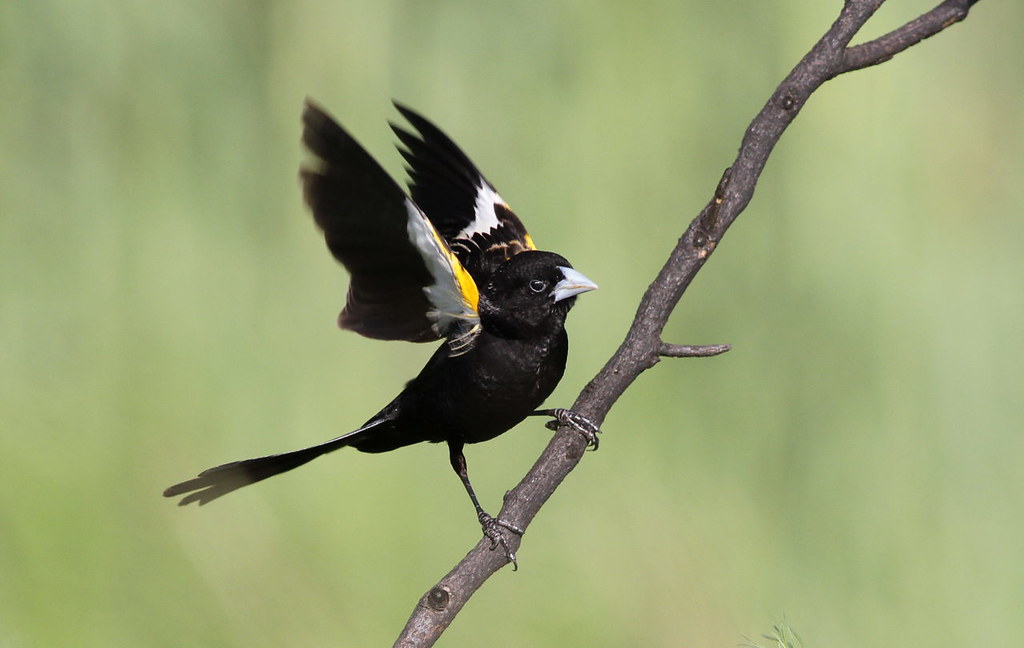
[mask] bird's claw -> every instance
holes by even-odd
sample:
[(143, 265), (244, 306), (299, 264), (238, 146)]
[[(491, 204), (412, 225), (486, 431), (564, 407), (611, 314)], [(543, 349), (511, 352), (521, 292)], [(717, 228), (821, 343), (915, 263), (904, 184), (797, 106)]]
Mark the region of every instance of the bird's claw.
[(491, 541), (491, 550), (495, 550), (500, 543), (505, 553), (508, 562), (512, 564), (514, 572), (518, 569), (517, 558), (515, 553), (511, 548), (501, 530), (502, 528), (520, 536), (524, 535), (524, 530), (503, 520), (495, 518), (486, 513), (481, 512), (479, 519), (484, 536)]
[(583, 436), (587, 443), (588, 448), (596, 451), (599, 446), (599, 439), (598, 435), (601, 431), (598, 426), (585, 417), (570, 409), (560, 408), (549, 410), (545, 413), (553, 417), (553, 420), (546, 422), (546, 428), (556, 431), (559, 426), (564, 425), (571, 428)]

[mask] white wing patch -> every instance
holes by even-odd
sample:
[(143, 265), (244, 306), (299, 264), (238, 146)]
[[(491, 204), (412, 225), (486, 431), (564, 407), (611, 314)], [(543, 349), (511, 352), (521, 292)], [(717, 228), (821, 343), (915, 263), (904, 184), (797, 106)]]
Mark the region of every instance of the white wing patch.
[[(434, 310), (427, 314), (433, 321), (433, 327), (439, 335), (446, 335), (458, 322), (467, 323), (471, 329), (479, 322), (478, 309), (479, 294), (475, 282), (425, 215), (410, 199), (406, 197), (405, 204), (408, 216), (407, 231), (410, 239), (420, 254), (434, 281), (432, 285), (424, 287), (424, 291)], [(496, 221), (491, 208), (492, 220)]]
[(470, 239), (476, 233), (487, 234), (500, 226), (495, 211), (495, 204), (506, 205), (505, 200), (484, 181), (478, 189), (475, 202), (473, 220), (456, 235), (455, 239)]

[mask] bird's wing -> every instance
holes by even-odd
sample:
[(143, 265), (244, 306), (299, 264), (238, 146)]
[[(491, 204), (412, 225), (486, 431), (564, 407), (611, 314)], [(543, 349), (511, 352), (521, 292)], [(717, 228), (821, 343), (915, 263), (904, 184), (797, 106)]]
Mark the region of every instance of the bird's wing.
[(400, 150), (408, 165), (412, 198), (419, 205), (466, 268), (479, 283), (507, 259), (521, 251), (537, 249), (524, 225), (467, 156), (444, 133), (425, 118), (408, 108), (397, 103), (396, 107), (419, 135), (392, 124), (392, 128), (405, 148)]
[(333, 256), (342, 263), (351, 275), (346, 304), (338, 318), (339, 326), (375, 339), (425, 341), (452, 336), (473, 328), (478, 321), (478, 293), (476, 283), (432, 223), (402, 189), (354, 139), (326, 113), (308, 101), (303, 116), (303, 142), (317, 159), (312, 166), (301, 171), (305, 198)]

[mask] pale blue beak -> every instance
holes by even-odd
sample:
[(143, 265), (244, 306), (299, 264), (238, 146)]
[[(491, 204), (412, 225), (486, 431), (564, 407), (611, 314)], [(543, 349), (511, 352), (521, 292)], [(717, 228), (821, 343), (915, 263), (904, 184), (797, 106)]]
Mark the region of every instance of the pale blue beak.
[(558, 267), (564, 278), (556, 284), (551, 294), (555, 302), (589, 291), (595, 290), (599, 287), (581, 273), (572, 268), (561, 266)]

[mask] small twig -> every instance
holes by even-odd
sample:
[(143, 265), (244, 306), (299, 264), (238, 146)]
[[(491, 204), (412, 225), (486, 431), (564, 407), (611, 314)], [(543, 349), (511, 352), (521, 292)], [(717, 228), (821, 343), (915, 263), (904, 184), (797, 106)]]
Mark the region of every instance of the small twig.
[(839, 74), (871, 66), (890, 60), (893, 56), (934, 35), (946, 28), (966, 18), (970, 8), (979, 0), (946, 0), (932, 10), (896, 29), (874, 40), (848, 48), (843, 57), (843, 64)]
[[(676, 356), (674, 351), (701, 348), (662, 344), (661, 333), (676, 304), (731, 225), (749, 203), (767, 159), (784, 132), (812, 94), (822, 84), (840, 74), (882, 62), (964, 18), (976, 0), (946, 0), (931, 11), (878, 39), (850, 48), (849, 42), (881, 5), (883, 0), (847, 0), (833, 25), (781, 83), (747, 129), (736, 158), (723, 175), (712, 198), (680, 238), (657, 277), (646, 290), (626, 338), (598, 375), (585, 386), (572, 408), (598, 426), (620, 396), (642, 372), (655, 364), (660, 355)], [(421, 598), (395, 645), (406, 647), (432, 645), (484, 581), (507, 563), (503, 553), (490, 551), (490, 542), (483, 538), (454, 568)], [(580, 434), (562, 429), (553, 438), (524, 479), (507, 496), (499, 518), (525, 530), (545, 502), (582, 457), (587, 443)], [(518, 550), (522, 538), (511, 533), (506, 537), (512, 551)]]
[(710, 345), (679, 345), (662, 343), (659, 348), (658, 354), (663, 357), (681, 358), (686, 357), (710, 357), (722, 354), (729, 351), (732, 346), (728, 344)]

